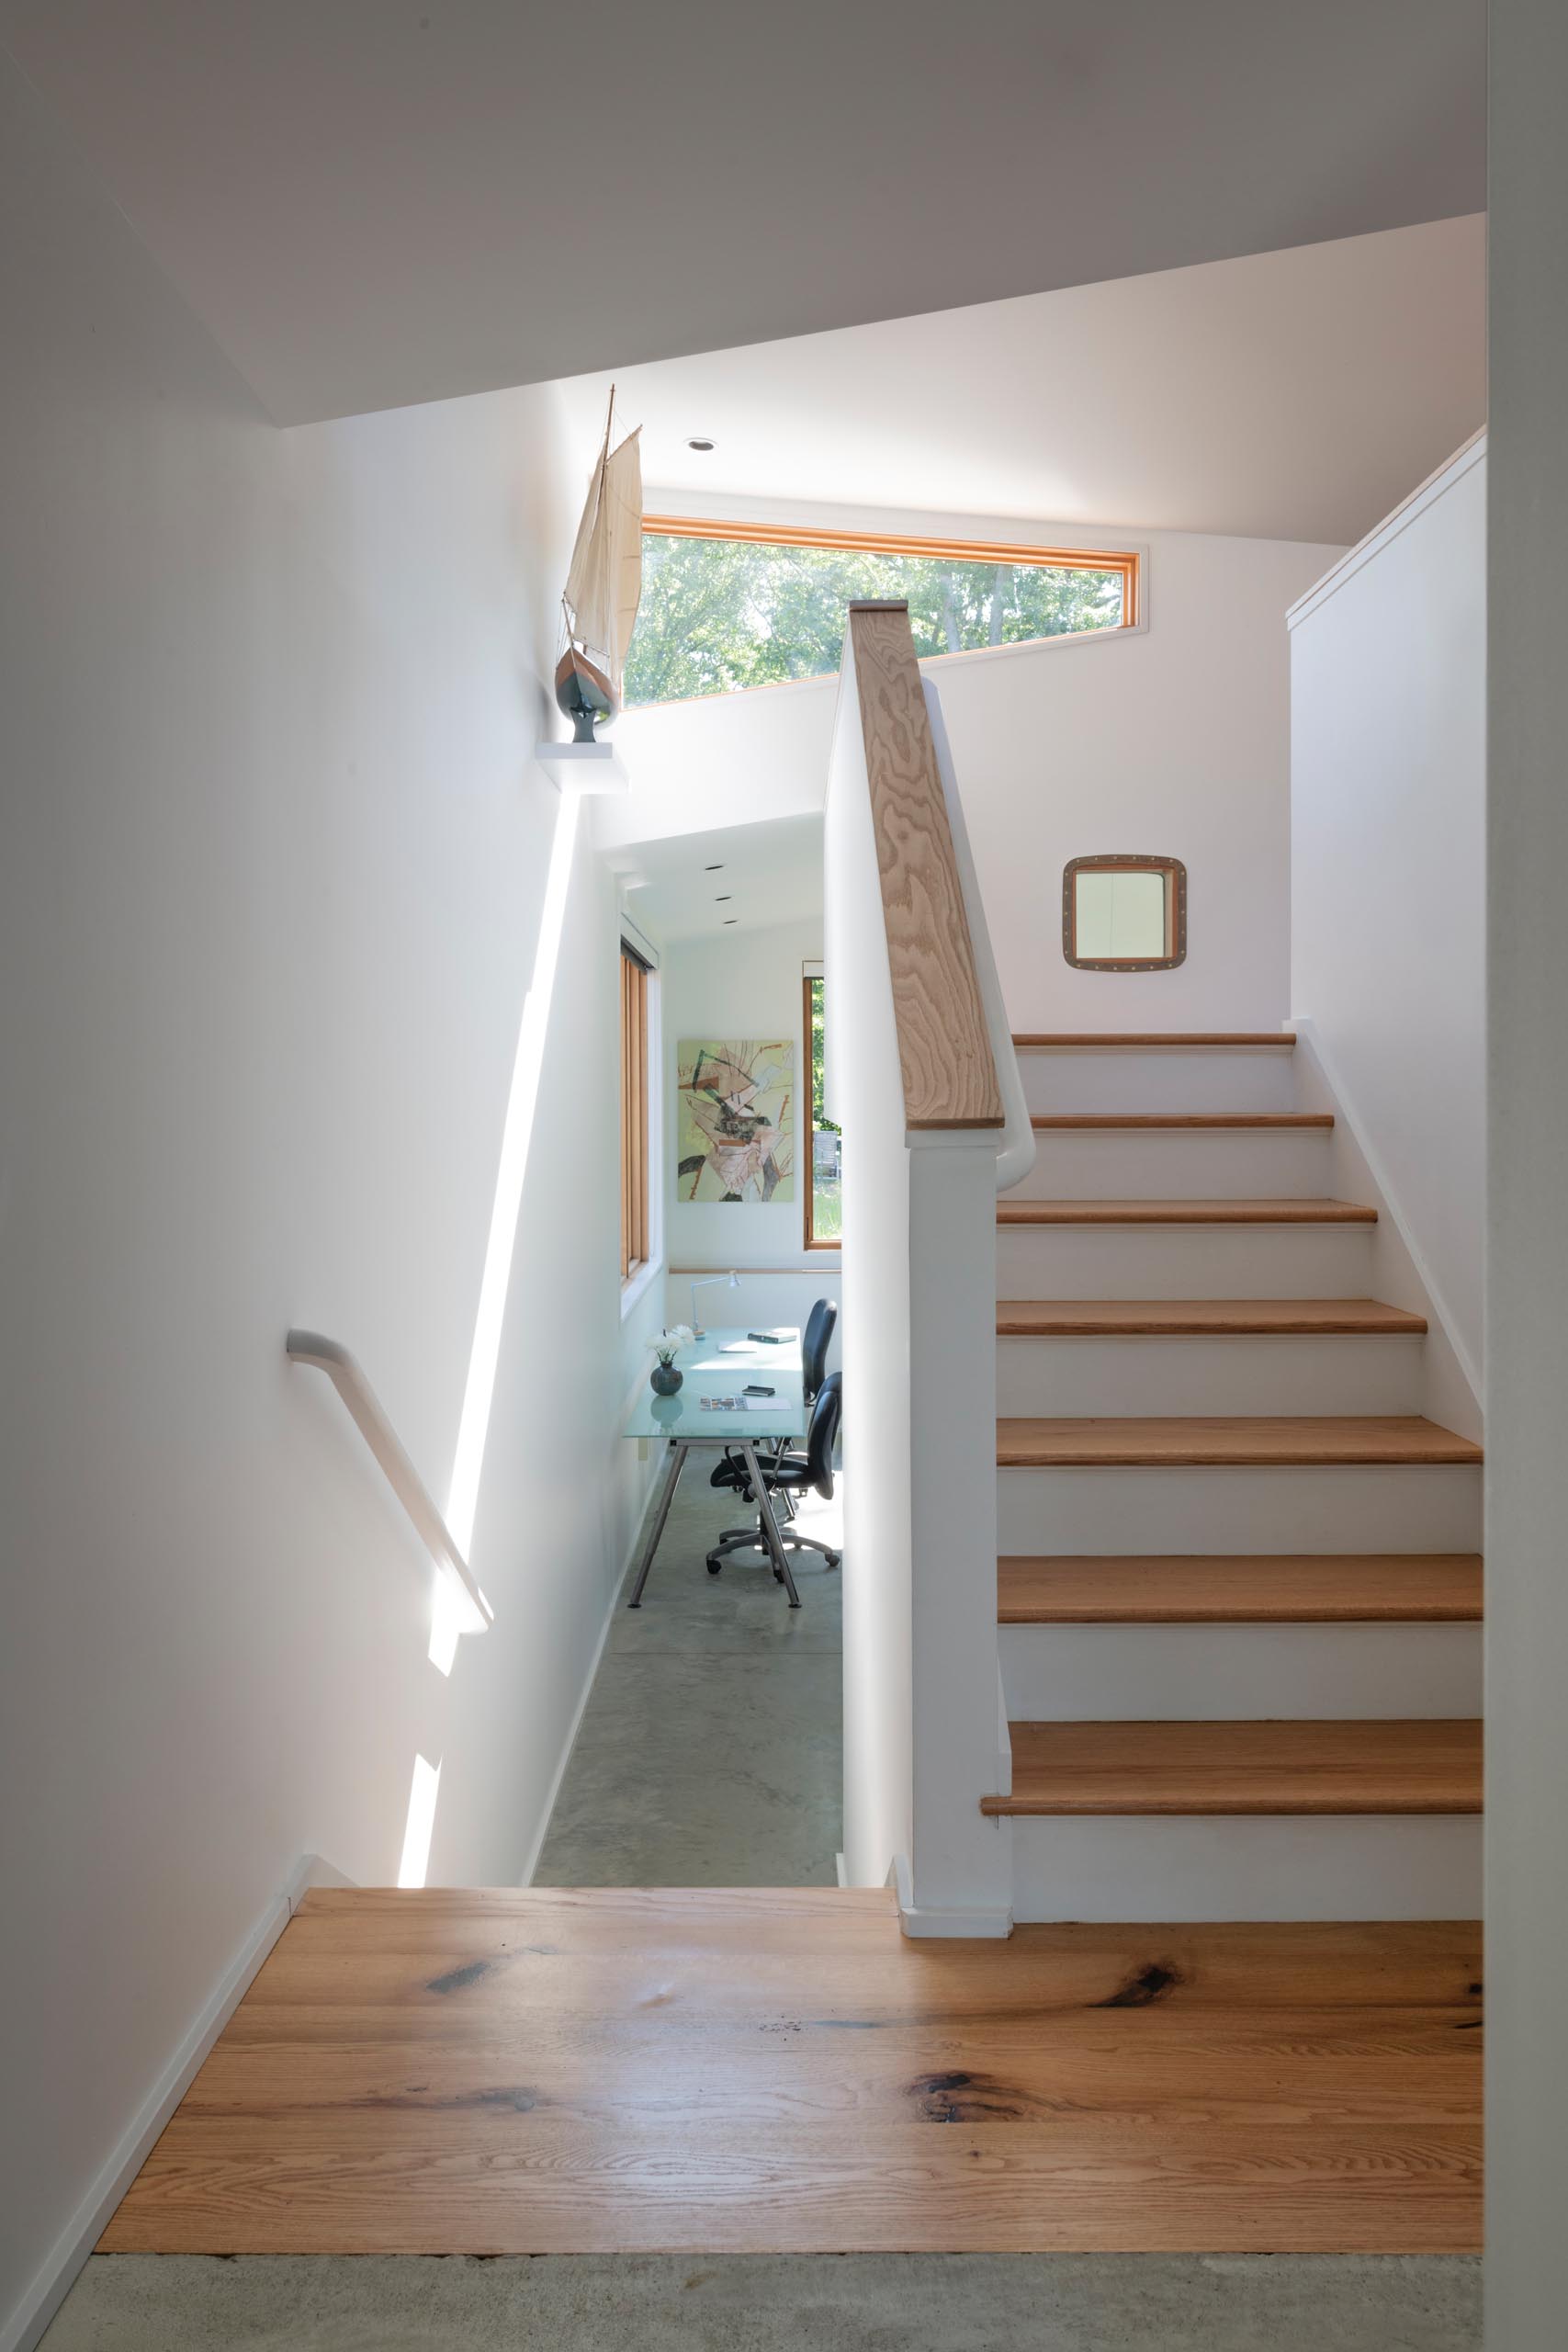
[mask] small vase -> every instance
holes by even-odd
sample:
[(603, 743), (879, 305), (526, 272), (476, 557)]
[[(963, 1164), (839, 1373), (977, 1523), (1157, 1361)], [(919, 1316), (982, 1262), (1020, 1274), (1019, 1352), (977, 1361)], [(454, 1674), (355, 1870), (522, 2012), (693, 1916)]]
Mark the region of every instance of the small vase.
[(683, 1374), (674, 1364), (660, 1362), (656, 1364), (650, 1374), (650, 1385), (655, 1393), (661, 1396), (673, 1396), (682, 1385)]

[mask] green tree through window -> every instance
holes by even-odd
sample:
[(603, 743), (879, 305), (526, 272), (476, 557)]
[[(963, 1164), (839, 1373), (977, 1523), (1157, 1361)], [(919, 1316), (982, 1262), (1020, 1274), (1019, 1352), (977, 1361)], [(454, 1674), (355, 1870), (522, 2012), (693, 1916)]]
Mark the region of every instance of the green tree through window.
[(1058, 563), (995, 562), (851, 548), (803, 547), (650, 533), (644, 537), (642, 597), (626, 665), (625, 689), (627, 705), (692, 698), (838, 671), (848, 604), (861, 598), (907, 599), (917, 653), (922, 657), (1121, 627), (1125, 623), (1126, 571)]
[(809, 1183), (802, 1188), (806, 1207), (806, 1240), (807, 1247), (840, 1244), (841, 1238), (841, 1129), (825, 1114), (825, 1005), (823, 978), (817, 975), (805, 979), (805, 1014), (809, 1051), (810, 1080)]

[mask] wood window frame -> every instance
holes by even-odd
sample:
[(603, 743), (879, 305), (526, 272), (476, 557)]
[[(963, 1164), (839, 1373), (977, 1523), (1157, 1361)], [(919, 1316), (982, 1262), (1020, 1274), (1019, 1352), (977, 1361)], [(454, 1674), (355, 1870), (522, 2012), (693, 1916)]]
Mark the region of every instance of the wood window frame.
[(803, 973), (802, 989), (803, 1083), (798, 1092), (804, 1106), (805, 1149), (802, 1188), (804, 1248), (807, 1250), (840, 1250), (842, 1246), (842, 1235), (817, 1238), (814, 1229), (816, 1110), (812, 1051), (813, 1038), (813, 989), (823, 984), (824, 975), (820, 971)]
[(630, 1281), (649, 1260), (651, 1229), (649, 1139), (649, 966), (623, 937), (620, 943), (620, 1048), (621, 1116), (620, 1120), (621, 1274), (623, 1283)]
[[(1187, 872), (1184, 863), (1176, 857), (1131, 854), (1103, 854), (1069, 860), (1064, 870), (1062, 912), (1064, 957), (1072, 967), (1093, 971), (1145, 972), (1174, 968), (1185, 960), (1187, 950)], [(1166, 955), (1156, 958), (1084, 957), (1077, 953), (1077, 876), (1083, 872), (1122, 872), (1130, 870), (1158, 873), (1164, 877)]]
[[(1073, 636), (1109, 637), (1141, 627), (1143, 598), (1142, 556), (1138, 549), (1095, 549), (840, 529), (826, 526), (766, 524), (666, 515), (644, 515), (642, 525), (644, 536), (662, 536), (776, 546), (877, 553), (1044, 569), (1071, 569), (1120, 573), (1122, 582), (1122, 617), (1117, 628), (1068, 633)], [(924, 657), (928, 659), (960, 659), (961, 653)], [(1055, 642), (1053, 638), (1017, 642)], [(998, 649), (977, 648), (968, 651), (990, 651)]]

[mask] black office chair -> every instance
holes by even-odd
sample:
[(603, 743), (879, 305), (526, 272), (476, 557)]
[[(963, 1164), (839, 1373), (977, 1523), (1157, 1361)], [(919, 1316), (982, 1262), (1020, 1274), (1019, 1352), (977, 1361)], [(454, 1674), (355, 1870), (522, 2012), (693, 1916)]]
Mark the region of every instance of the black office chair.
[(810, 1310), (802, 1342), (802, 1371), (804, 1397), (807, 1404), (813, 1404), (825, 1380), (827, 1357), (839, 1312), (836, 1301), (819, 1298)]
[[(824, 1377), (814, 1404), (804, 1453), (785, 1453), (773, 1460), (758, 1464), (769, 1497), (790, 1497), (811, 1489), (827, 1500), (834, 1494), (833, 1455), (840, 1426), (842, 1406), (841, 1374), (837, 1372)], [(720, 1574), (723, 1559), (736, 1550), (766, 1547), (760, 1519), (757, 1527), (726, 1532), (705, 1558), (709, 1575)], [(780, 1540), (786, 1551), (815, 1550), (822, 1555), (829, 1570), (839, 1568), (842, 1555), (825, 1544), (787, 1528), (780, 1530)], [(732, 1464), (728, 1454), (713, 1474), (713, 1484), (736, 1487), (748, 1500), (754, 1499), (744, 1463)], [(774, 1579), (784, 1580), (775, 1566)]]
[[(811, 1307), (804, 1333), (801, 1349), (803, 1400), (807, 1407), (813, 1405), (826, 1377), (826, 1363), (839, 1312), (837, 1301), (819, 1297)], [(744, 1474), (744, 1465), (739, 1454), (728, 1452), (710, 1475), (710, 1484), (716, 1487), (738, 1487), (749, 1503), (755, 1500)], [(794, 1519), (794, 1498), (786, 1489), (782, 1496), (786, 1518)], [(725, 1530), (720, 1543), (749, 1535), (748, 1530)], [(782, 1439), (773, 1449), (773, 1459), (782, 1458), (788, 1442)]]

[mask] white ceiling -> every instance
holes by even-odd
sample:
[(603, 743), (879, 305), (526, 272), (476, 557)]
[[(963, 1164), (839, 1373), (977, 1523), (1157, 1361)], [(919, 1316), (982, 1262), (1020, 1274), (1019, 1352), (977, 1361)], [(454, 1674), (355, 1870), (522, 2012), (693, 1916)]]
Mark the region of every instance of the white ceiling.
[(1477, 210), (1483, 200), (1484, 0), (1125, 0), (1093, 13), (1075, 0), (792, 0), (785, 9), (712, 0), (600, 0), (592, 9), (536, 0), (0, 0), (0, 35), (106, 178), (128, 216), (277, 420), (293, 423), (1299, 245)]
[[(716, 514), (758, 500), (1200, 531), (1353, 543), (1484, 420), (1484, 218), (1470, 218), (626, 369), (618, 374), (618, 412), (626, 425), (641, 421), (649, 510)], [(585, 465), (602, 426), (606, 377), (569, 388)], [(699, 433), (717, 445), (704, 457), (685, 446)]]
[(773, 924), (820, 915), (822, 907), (823, 828), (820, 814), (771, 820), (705, 832), (682, 834), (615, 850), (609, 862), (622, 878), (641, 877), (625, 902), (633, 920), (657, 944), (697, 936), (742, 941), (748, 933)]

